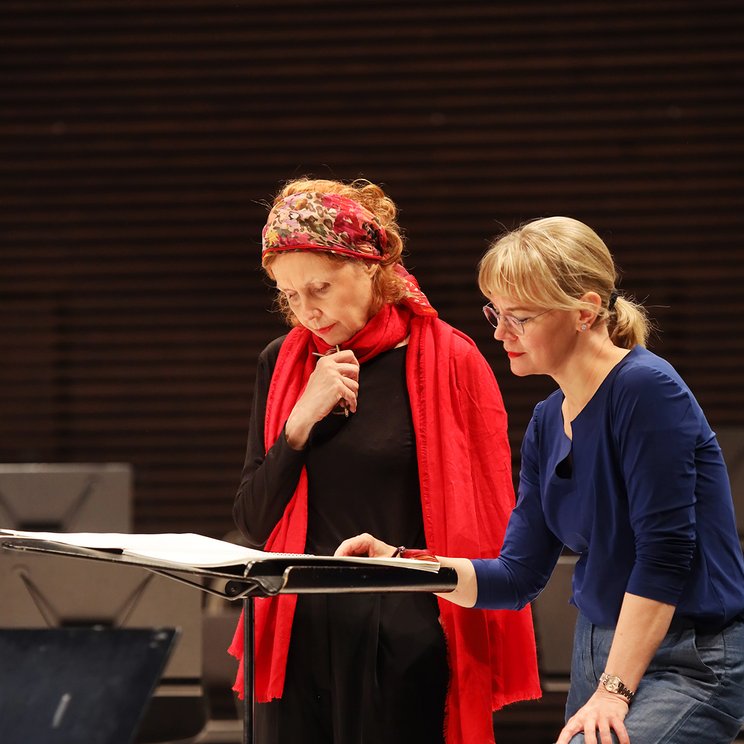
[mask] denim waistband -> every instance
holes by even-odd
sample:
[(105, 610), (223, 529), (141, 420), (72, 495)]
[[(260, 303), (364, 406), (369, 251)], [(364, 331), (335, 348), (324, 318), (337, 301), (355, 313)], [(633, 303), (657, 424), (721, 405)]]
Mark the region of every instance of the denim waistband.
[(679, 632), (692, 629), (699, 633), (710, 634), (716, 634), (721, 632), (734, 623), (744, 621), (744, 612), (727, 621), (717, 620), (711, 620), (707, 621), (683, 616), (674, 616), (670, 624), (669, 632)]

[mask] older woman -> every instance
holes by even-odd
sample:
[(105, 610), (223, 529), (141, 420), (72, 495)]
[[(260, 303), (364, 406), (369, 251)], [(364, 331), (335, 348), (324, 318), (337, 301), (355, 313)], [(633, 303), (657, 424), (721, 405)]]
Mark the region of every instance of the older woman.
[[(642, 308), (617, 292), (615, 268), (608, 249), (595, 232), (576, 220), (558, 217), (532, 222), (497, 241), (480, 263), (480, 289), (491, 301), (484, 309), (516, 375), (549, 374), (560, 388), (536, 407), (523, 442), (519, 499), (509, 523), (502, 553), (497, 560), (442, 559), (459, 571), (458, 589), (448, 598), (466, 607), (520, 608), (543, 589), (565, 544), (579, 556), (573, 580), (573, 603), (579, 608), (565, 726), (556, 742), (619, 743), (722, 744), (734, 740), (744, 719), (744, 562), (737, 534), (728, 479), (718, 443), (691, 391), (670, 364), (643, 348), (649, 328)], [(389, 554), (391, 546), (365, 534), (340, 545), (339, 554)]]
[[(362, 530), (374, 531), (396, 545), (493, 557), (498, 554), (513, 500), (505, 414), (494, 376), (470, 339), (442, 322), (401, 262), (402, 242), (393, 202), (373, 183), (302, 180), (290, 183), (277, 196), (263, 232), (262, 266), (277, 285), (279, 302), (294, 329), (267, 346), (260, 357), (245, 466), (234, 509), (236, 522), (250, 544), (274, 551), (331, 554), (344, 536)], [(306, 741), (351, 744), (367, 742), (444, 742), (452, 744), (493, 741), (491, 711), (513, 700), (539, 696), (530, 615), (523, 613), (472, 613), (424, 594), (283, 597), (257, 601), (256, 622), (258, 729), (262, 743)], [(231, 651), (239, 657), (243, 651), (240, 627)]]

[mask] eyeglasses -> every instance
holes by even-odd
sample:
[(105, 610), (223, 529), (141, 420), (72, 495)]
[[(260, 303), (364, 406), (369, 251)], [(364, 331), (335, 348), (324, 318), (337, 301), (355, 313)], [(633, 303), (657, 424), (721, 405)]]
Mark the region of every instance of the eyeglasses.
[(509, 330), (516, 335), (524, 335), (525, 331), (525, 324), (551, 311), (550, 309), (539, 313), (533, 316), (525, 318), (518, 318), (513, 315), (503, 315), (493, 307), (490, 302), (483, 306), (483, 313), (488, 321), (494, 328), (498, 328), (499, 323), (502, 319)]

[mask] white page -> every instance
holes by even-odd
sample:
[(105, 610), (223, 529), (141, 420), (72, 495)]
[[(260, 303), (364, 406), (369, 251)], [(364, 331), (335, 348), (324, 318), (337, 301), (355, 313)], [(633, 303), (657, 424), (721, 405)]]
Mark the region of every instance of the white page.
[(395, 558), (335, 557), (276, 553), (257, 550), (193, 533), (170, 533), (140, 534), (116, 533), (55, 533), (8, 530), (0, 529), (0, 534), (29, 539), (54, 542), (79, 547), (120, 551), (129, 556), (147, 558), (179, 565), (200, 568), (241, 565), (257, 560), (285, 559), (289, 557), (300, 557), (311, 562), (332, 562), (396, 566), (437, 572), (439, 562)]

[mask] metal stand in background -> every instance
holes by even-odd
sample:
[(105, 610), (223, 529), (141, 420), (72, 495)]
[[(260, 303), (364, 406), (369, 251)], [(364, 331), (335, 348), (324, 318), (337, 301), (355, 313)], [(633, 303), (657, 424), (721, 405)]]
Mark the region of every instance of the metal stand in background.
[(243, 711), (244, 715), (243, 736), (243, 744), (254, 744), (255, 738), (255, 702), (254, 679), (254, 599), (247, 595), (243, 600), (244, 626), (244, 657), (243, 661), (244, 687)]
[[(1, 536), (0, 548), (136, 566), (230, 601), (242, 601), (244, 613), (244, 661), (243, 744), (257, 744), (255, 734), (254, 598), (287, 594), (389, 593), (394, 592), (449, 592), (455, 588), (457, 581), (455, 569), (441, 568), (435, 572), (369, 563), (346, 562), (342, 559), (316, 560), (309, 561), (301, 556), (288, 558), (270, 558), (236, 566), (209, 568), (183, 566), (106, 551), (40, 540)], [(203, 585), (196, 580), (204, 578), (227, 580), (224, 591), (218, 591)], [(186, 575), (196, 577), (191, 581)]]

